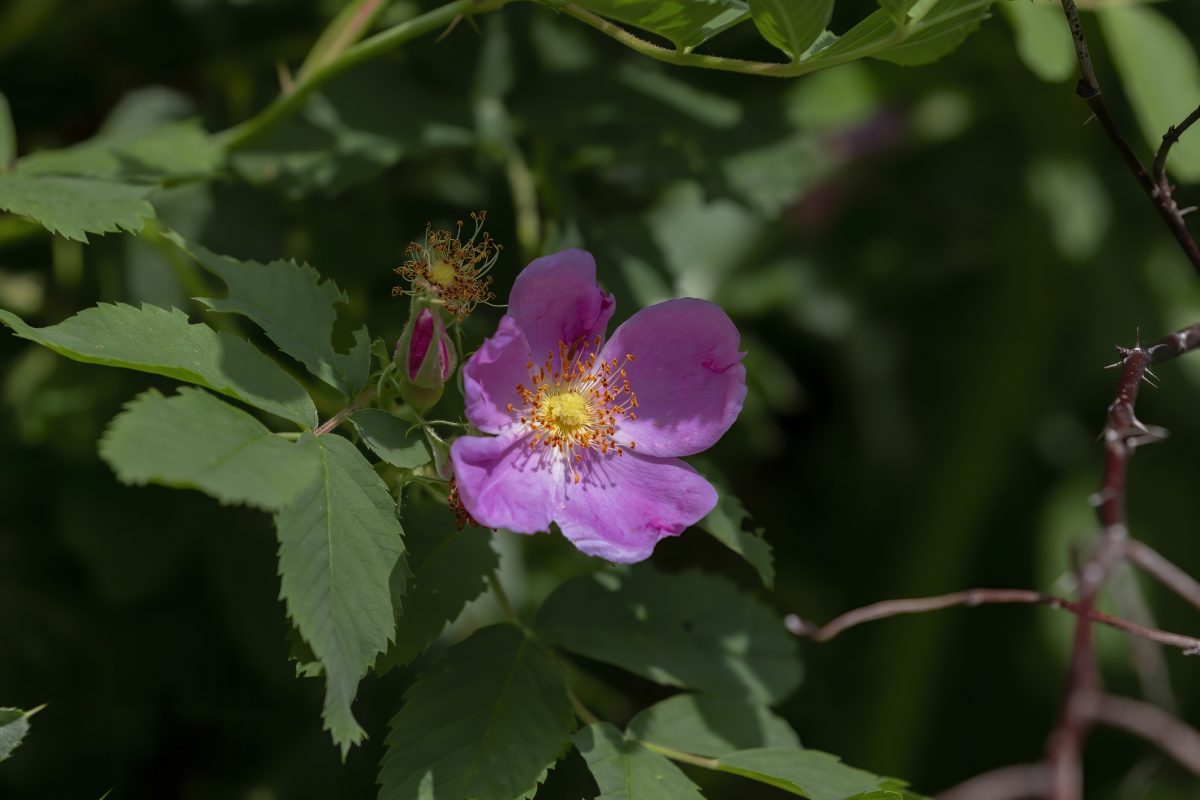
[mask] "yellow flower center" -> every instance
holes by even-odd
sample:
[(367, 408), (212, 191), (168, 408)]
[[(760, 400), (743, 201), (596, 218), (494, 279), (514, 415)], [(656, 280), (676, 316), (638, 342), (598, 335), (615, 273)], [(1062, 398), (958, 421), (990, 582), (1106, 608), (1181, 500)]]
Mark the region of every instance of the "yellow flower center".
[(434, 284), (444, 289), (453, 285), (456, 279), (456, 271), (453, 265), (449, 261), (434, 257), (428, 271), (428, 279)]
[[(529, 444), (532, 450), (551, 449), (561, 454), (571, 468), (574, 482), (579, 483), (581, 478), (574, 465), (583, 461), (582, 448), (623, 456), (624, 449), (635, 449), (636, 443), (632, 440), (620, 445), (616, 439), (619, 418), (636, 419), (637, 398), (631, 387), (621, 360), (598, 361), (597, 351), (602, 339), (597, 338), (590, 349), (585, 343), (578, 349), (560, 342), (558, 354), (550, 353), (536, 371), (533, 361), (528, 363), (532, 388), (519, 383), (515, 388), (523, 403), (517, 420), (533, 434)], [(623, 360), (632, 362), (635, 358), (627, 353)], [(507, 408), (516, 414), (517, 410), (511, 403)]]

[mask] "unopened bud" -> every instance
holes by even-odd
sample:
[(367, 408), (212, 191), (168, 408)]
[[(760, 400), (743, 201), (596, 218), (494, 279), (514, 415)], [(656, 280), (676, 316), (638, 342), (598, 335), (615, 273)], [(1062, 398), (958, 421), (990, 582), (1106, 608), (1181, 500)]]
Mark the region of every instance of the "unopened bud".
[(423, 306), (411, 319), (396, 347), (396, 361), (401, 377), (401, 395), (409, 404), (420, 409), (429, 408), (440, 399), (444, 385), (454, 373), (456, 366), (456, 351), (439, 313)]

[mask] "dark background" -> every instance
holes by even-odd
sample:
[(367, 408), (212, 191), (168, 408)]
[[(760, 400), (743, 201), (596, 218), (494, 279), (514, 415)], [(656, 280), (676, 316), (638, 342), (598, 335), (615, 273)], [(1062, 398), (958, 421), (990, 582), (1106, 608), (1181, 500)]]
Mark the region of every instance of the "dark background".
[[(880, 599), (994, 585), (1062, 591), (1072, 545), (1093, 533), (1087, 496), (1098, 483), (1104, 410), (1114, 395), (1113, 347), (1200, 320), (1200, 284), (1067, 82), (1042, 83), (1020, 61), (1000, 10), (951, 57), (919, 69), (868, 61), (791, 82), (667, 68), (630, 53), (570, 19), (521, 5), (358, 69), (333, 84), (321, 101), (336, 121), (310, 112), (235, 160), (219, 181), (170, 187), (153, 198), (161, 219), (207, 247), (243, 258), (303, 257), (350, 293), (349, 317), (394, 340), (403, 324), (404, 303), (389, 296), (406, 242), (483, 207), (504, 252), (494, 274), (502, 296), (528, 257), (574, 243), (591, 248), (623, 315), (673, 293), (707, 296), (725, 305), (743, 332), (752, 392), (740, 421), (709, 456), (776, 547), (779, 574), (772, 605), (817, 621)], [(0, 768), (2, 798), (282, 798), (371, 797), (382, 740), (412, 671), (365, 679), (355, 710), (372, 738), (342, 763), (320, 724), (321, 683), (294, 678), (269, 518), (188, 492), (121, 486), (96, 454), (96, 439), (123, 402), (157, 379), (73, 363), (7, 335), (0, 336), (0, 705), (47, 706), (21, 749)], [(877, 622), (825, 645), (803, 645), (806, 683), (781, 709), (806, 743), (933, 793), (990, 767), (1040, 758), (1064, 682), (1068, 621), (1047, 610), (1004, 606)], [(214, 132), (249, 117), (276, 93), (275, 62), (296, 66), (338, 4), (276, 0), (10, 0), (0, 5), (0, 88), (13, 106), (21, 154), (89, 138), (116, 109), (130, 120), (198, 116)], [(140, 238), (109, 234), (82, 248), (14, 218), (0, 217), (0, 305), (45, 325), (101, 300), (177, 305), (204, 317), (187, 299), (203, 281)], [(1171, 429), (1169, 441), (1137, 453), (1129, 493), (1133, 533), (1198, 574), (1200, 359), (1162, 367), (1162, 388), (1143, 392), (1140, 417)], [(1088, 745), (1089, 798), (1196, 798), (1199, 784), (1134, 740), (1099, 731)], [(504, 543), (525, 609), (581, 561), (561, 538)], [(700, 563), (756, 590), (752, 571), (695, 531), (661, 545), (654, 559), (669, 569)], [(601, 671), (605, 710), (618, 723), (662, 690), (613, 671)], [(1110, 106), (1139, 148), (1145, 149), (1091, 17), (1085, 18)], [(1165, 658), (1183, 717), (1200, 721), (1197, 665), (1171, 651)], [(1123, 638), (1103, 636), (1102, 665), (1113, 689), (1141, 692)], [(576, 755), (554, 771), (541, 797), (577, 798), (595, 793)], [(1142, 584), (1162, 628), (1197, 632), (1195, 613), (1157, 588)], [(692, 771), (713, 797), (784, 796), (765, 787)], [(706, 49), (769, 60), (774, 56), (745, 25)], [(1193, 36), (1200, 32), (1200, 6), (1176, 1), (1155, 6)], [(513, 199), (512, 174), (533, 181), (538, 220)], [(848, 1), (837, 6), (833, 28), (843, 30), (873, 5)], [(494, 313), (481, 311), (469, 323), (475, 342), (492, 329)], [(459, 633), (492, 613), (486, 603), (470, 611)], [(415, 10), (396, 2), (391, 20)]]

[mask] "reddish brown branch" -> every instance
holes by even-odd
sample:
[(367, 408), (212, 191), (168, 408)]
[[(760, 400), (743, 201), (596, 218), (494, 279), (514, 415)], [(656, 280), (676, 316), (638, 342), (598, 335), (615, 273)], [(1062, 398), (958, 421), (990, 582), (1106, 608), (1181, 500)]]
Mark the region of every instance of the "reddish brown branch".
[(1167, 587), (1196, 607), (1200, 609), (1200, 583), (1180, 568), (1147, 545), (1139, 541), (1131, 539), (1125, 543), (1125, 557)]
[(997, 769), (974, 777), (938, 795), (936, 800), (1035, 800), (1045, 797), (1050, 787), (1050, 770), (1044, 762), (1014, 765)]
[(1099, 697), (1094, 712), (1096, 722), (1129, 732), (1149, 742), (1196, 775), (1200, 775), (1200, 733), (1160, 708), (1145, 702), (1110, 696)]
[(1061, 0), (1073, 38), (1082, 74), (1075, 91), (1087, 104), (1100, 125), (1147, 196), (1197, 272), (1200, 273), (1200, 247), (1189, 231), (1182, 212), (1174, 201), (1171, 187), (1165, 176), (1165, 164), (1169, 150), (1183, 132), (1195, 122), (1199, 109), (1177, 126), (1172, 126), (1164, 136), (1155, 161), (1156, 177), (1152, 177), (1119, 129), (1107, 109), (1091, 61), (1078, 12), (1074, 0)]
[(1167, 132), (1163, 135), (1161, 144), (1157, 152), (1152, 166), (1155, 182), (1160, 187), (1166, 187), (1169, 193), (1170, 187), (1166, 174), (1166, 163), (1171, 149), (1179, 140), (1183, 133), (1200, 119), (1200, 105), (1179, 124), (1169, 126)]

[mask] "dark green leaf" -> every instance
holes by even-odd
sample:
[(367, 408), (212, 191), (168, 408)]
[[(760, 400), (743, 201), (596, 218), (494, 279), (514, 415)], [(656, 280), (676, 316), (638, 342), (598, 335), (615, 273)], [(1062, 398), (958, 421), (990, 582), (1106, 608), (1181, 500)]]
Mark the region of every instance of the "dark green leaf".
[(252, 416), (200, 389), (185, 387), (175, 396), (165, 397), (153, 389), (135, 398), (109, 425), (100, 443), (100, 455), (126, 484), (156, 483), (168, 486), (199, 489), (225, 503), (240, 503), (267, 510), (278, 510), (291, 501), (318, 476), (318, 452), (311, 440), (292, 442), (273, 434)]
[(414, 468), (429, 463), (431, 457), (420, 428), (412, 429), (411, 424), (381, 409), (364, 409), (352, 415), (351, 420), (365, 444), (378, 456), (389, 464), (401, 468)]
[(607, 723), (598, 723), (577, 731), (572, 741), (585, 760), (600, 790), (599, 800), (701, 800), (699, 789), (681, 770), (665, 757), (646, 748), (636, 741), (625, 740), (617, 728)]
[(158, 374), (203, 386), (309, 428), (316, 426), (316, 409), (301, 385), (276, 364), (244, 340), (189, 321), (182, 311), (145, 305), (140, 308), (122, 304), (104, 304), (82, 311), (56, 325), (34, 329), (12, 314), (0, 309), (0, 320), (22, 338), (38, 343), (74, 360)]
[(16, 132), (9, 104), (4, 94), (0, 92), (0, 171), (3, 171), (16, 156), (17, 148)]
[(514, 800), (531, 797), (559, 756), (566, 750), (575, 725), (563, 674), (549, 653), (512, 626), (502, 625), (482, 629), (450, 650), (407, 691), (405, 705), (392, 721), (379, 778), (381, 800)]
[(749, 0), (749, 8), (756, 26), (764, 38), (794, 60), (798, 59), (826, 28), (832, 14), (833, 0)]
[[(1134, 109), (1144, 137), (1152, 146), (1157, 147), (1168, 127), (1178, 123), (1200, 104), (1200, 62), (1189, 38), (1171, 20), (1155, 9), (1140, 5), (1122, 4), (1098, 9), (1097, 14), (1130, 102)], [(1200, 181), (1200, 138), (1194, 131), (1182, 137), (1172, 149), (1168, 165), (1173, 174), (1186, 181)]]
[(478, 596), (486, 588), (486, 576), (498, 566), (498, 559), (491, 546), (491, 531), (472, 527), (455, 530), (453, 516), (446, 507), (417, 509), (406, 506), (404, 520), (409, 563), (412, 573), (402, 615), (398, 619), (395, 643), (376, 663), (377, 673), (408, 663), (427, 647), (440, 633), (446, 624), (457, 616), (466, 603)]
[(21, 743), (28, 732), (30, 726), (29, 718), (41, 708), (29, 712), (14, 708), (0, 708), (0, 762), (7, 760)]
[(23, 175), (51, 175), (84, 177), (113, 180), (143, 180), (154, 181), (172, 177), (205, 177), (211, 175), (221, 164), (223, 157), (220, 147), (198, 124), (194, 122), (171, 122), (134, 133), (102, 134), (88, 141), (60, 150), (41, 151), (27, 156), (17, 163), (17, 173)]
[(280, 544), (279, 561), (281, 596), (296, 627), (322, 665), (326, 678), (325, 725), (345, 755), (349, 747), (362, 741), (365, 734), (350, 712), (359, 681), (392, 639), (395, 631), (395, 618), (389, 580), (403, 552), (402, 533), (388, 489), (359, 451), (347, 439), (331, 434), (314, 437), (307, 433), (300, 441), (319, 449), (320, 473), (290, 506), (275, 515)]
[(896, 785), (894, 781), (842, 764), (837, 757), (820, 751), (777, 748), (759, 748), (730, 754), (718, 759), (718, 769), (766, 783), (813, 800), (847, 800), (865, 795), (873, 800), (902, 800), (903, 795), (900, 790), (890, 788)]
[(681, 50), (689, 50), (750, 17), (748, 7), (739, 0), (715, 0), (700, 2), (692, 0), (581, 0), (576, 4), (596, 13), (646, 30), (666, 38)]
[(365, 385), (369, 368), (369, 340), (365, 327), (356, 332), (354, 346), (348, 353), (337, 353), (332, 342), (337, 313), (334, 305), (347, 303), (346, 296), (331, 279), (322, 281), (316, 270), (307, 265), (281, 260), (263, 264), (252, 261), (241, 261), (215, 254), (200, 246), (187, 242), (172, 231), (164, 235), (225, 283), (229, 291), (225, 298), (197, 298), (214, 311), (240, 314), (252, 320), (286, 353), (304, 364), (311, 373), (348, 396), (354, 395)]
[(911, 7), (902, 27), (888, 11), (882, 9), (873, 13), (842, 36), (820, 48), (814, 46), (803, 63), (842, 63), (864, 57), (874, 57), (905, 65), (923, 64), (936, 60), (954, 50), (986, 18), (993, 0), (921, 0)]
[(719, 492), (718, 505), (698, 525), (723, 544), (746, 559), (754, 568), (767, 588), (773, 588), (775, 574), (772, 547), (763, 537), (762, 528), (751, 532), (744, 528), (750, 516), (738, 498), (722, 488)]
[(154, 219), (154, 210), (146, 199), (153, 187), (84, 177), (32, 174), (11, 172), (0, 175), (0, 209), (29, 218), (52, 232), (70, 239), (87, 242), (87, 234), (102, 234), (123, 230), (135, 233), (140, 231), (146, 219)]
[(553, 593), (540, 609), (537, 625), (548, 640), (580, 655), (620, 666), (657, 682), (768, 702), (782, 699), (796, 687), (801, 676), (796, 644), (772, 611), (742, 594), (725, 578), (693, 571), (670, 576), (644, 564), (630, 570), (616, 569), (569, 581)]
[(786, 721), (772, 713), (766, 706), (717, 695), (681, 694), (660, 702), (640, 712), (629, 722), (628, 735), (637, 739), (671, 749), (696, 755), (718, 758), (737, 751), (755, 748), (800, 748), (799, 739)]

